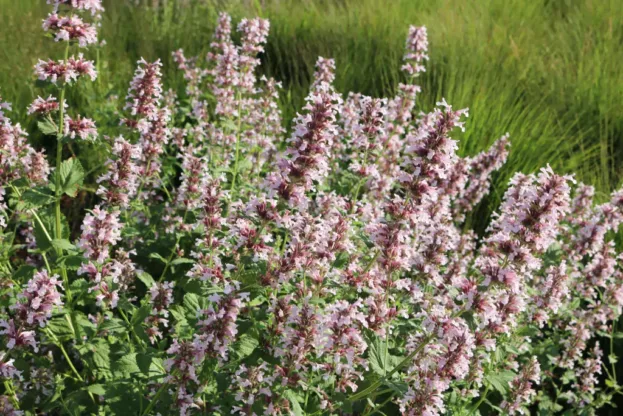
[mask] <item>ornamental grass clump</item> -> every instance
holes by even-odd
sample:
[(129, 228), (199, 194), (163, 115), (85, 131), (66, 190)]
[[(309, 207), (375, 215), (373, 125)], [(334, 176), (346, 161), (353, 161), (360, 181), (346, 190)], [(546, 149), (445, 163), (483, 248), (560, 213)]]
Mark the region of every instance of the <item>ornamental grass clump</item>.
[[(0, 311), (0, 414), (273, 415), (459, 415), (575, 412), (589, 415), (622, 391), (617, 381), (614, 341), (623, 299), (623, 275), (611, 236), (623, 221), (623, 191), (615, 192), (607, 203), (593, 205), (594, 189), (545, 166), (538, 172), (514, 174), (498, 210), (482, 236), (468, 229), (466, 221), (488, 192), (492, 178), (505, 163), (512, 139), (506, 134), (479, 155), (460, 158), (455, 134), (469, 122), (468, 109), (456, 109), (442, 98), (429, 113), (417, 108), (418, 76), (426, 69), (428, 45), (426, 28), (410, 27), (404, 60), (405, 81), (391, 98), (339, 93), (334, 86), (336, 61), (319, 57), (305, 105), (286, 131), (279, 106), (280, 82), (255, 75), (270, 27), (265, 19), (242, 19), (234, 42), (231, 17), (222, 13), (208, 55), (187, 58), (181, 49), (172, 54), (188, 85), (184, 95), (163, 89), (162, 62), (141, 59), (115, 120), (95, 120), (75, 112), (66, 92), (96, 78), (96, 67), (86, 47), (97, 47), (97, 22), (104, 11), (99, 0), (55, 0), (42, 28), (66, 48), (64, 58), (41, 60), (33, 67), (41, 92), (28, 109), (42, 134), (57, 145), (55, 158), (28, 144), (27, 132), (10, 120), (11, 106), (0, 99), (1, 304)], [(82, 141), (99, 142), (107, 151), (91, 180), (73, 149)], [(116, 125), (114, 138), (99, 135), (96, 124)], [(76, 196), (83, 191), (94, 192), (94, 204), (84, 207)], [(76, 216), (82, 227), (70, 229), (67, 216)]]

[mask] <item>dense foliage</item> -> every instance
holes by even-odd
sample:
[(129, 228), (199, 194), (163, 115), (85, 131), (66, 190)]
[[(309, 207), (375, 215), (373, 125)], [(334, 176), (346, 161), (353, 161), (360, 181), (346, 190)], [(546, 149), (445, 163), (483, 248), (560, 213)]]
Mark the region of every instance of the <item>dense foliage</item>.
[[(286, 133), (277, 103), (280, 83), (255, 75), (270, 26), (265, 19), (242, 19), (236, 28), (241, 42), (233, 42), (230, 16), (221, 14), (208, 56), (188, 58), (181, 49), (172, 54), (188, 85), (183, 98), (162, 89), (161, 63), (140, 60), (121, 111), (117, 137), (101, 137), (92, 118), (75, 113), (66, 94), (97, 78), (97, 64), (80, 53), (81, 48), (98, 48), (97, 22), (103, 10), (100, 0), (49, 0), (54, 11), (44, 20), (43, 31), (66, 46), (63, 58), (40, 60), (34, 68), (41, 94), (28, 109), (42, 134), (57, 141), (54, 169), (45, 154), (28, 143), (26, 132), (9, 118), (11, 106), (0, 101), (0, 177), (2, 208), (0, 337), (1, 414), (351, 414), (466, 415), (528, 412), (590, 414), (620, 393), (613, 351), (615, 324), (623, 304), (623, 279), (610, 235), (623, 221), (623, 191), (615, 192), (608, 203), (593, 206), (593, 189), (546, 167), (533, 174), (515, 174), (484, 236), (478, 236), (464, 225), (465, 219), (488, 191), (491, 179), (507, 158), (511, 139), (505, 134), (486, 152), (460, 159), (452, 132), (465, 124), (468, 110), (454, 110), (443, 98), (431, 113), (417, 112), (418, 80), (429, 58), (426, 28), (410, 27), (402, 69), (409, 77), (394, 98), (373, 98), (353, 93), (344, 96), (334, 89), (334, 60), (319, 58), (306, 105)], [(97, 141), (107, 146), (106, 167), (95, 189), (84, 189), (85, 172), (71, 145), (76, 141)], [(96, 193), (97, 204), (87, 210), (78, 196), (86, 190)], [(68, 214), (80, 219), (80, 230), (70, 229)], [(606, 357), (598, 340), (610, 338)]]

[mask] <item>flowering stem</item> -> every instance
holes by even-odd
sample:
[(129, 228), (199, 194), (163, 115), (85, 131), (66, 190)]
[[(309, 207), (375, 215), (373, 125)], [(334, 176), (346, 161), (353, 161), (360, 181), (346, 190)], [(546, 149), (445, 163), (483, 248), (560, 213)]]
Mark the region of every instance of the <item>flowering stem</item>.
[[(65, 96), (65, 86), (64, 83), (60, 93), (59, 106), (59, 119), (57, 139), (56, 165), (55, 178), (55, 190), (56, 198), (55, 202), (56, 224), (55, 236), (57, 239), (61, 239), (61, 216), (60, 201), (62, 193), (60, 191), (60, 186), (61, 178), (60, 171), (62, 159), (62, 151), (63, 145), (62, 141), (64, 132), (64, 118)], [(69, 42), (65, 49), (65, 54), (64, 61), (67, 63), (69, 51)], [(59, 251), (63, 250), (56, 250)]]
[[(60, 93), (59, 108), (59, 119), (57, 139), (56, 165), (55, 176), (55, 239), (62, 239), (61, 218), (61, 206), (60, 208), (62, 194), (61, 189), (61, 169), (63, 144), (64, 126), (65, 89), (64, 83)], [(72, 297), (69, 285), (69, 281), (66, 269), (64, 264), (61, 264), (61, 273), (64, 283), (68, 303), (72, 303)], [(69, 53), (69, 42), (65, 49), (64, 61), (67, 62)], [(60, 258), (64, 251), (60, 248), (56, 248), (57, 257)]]
[(238, 171), (239, 160), (240, 146), (241, 132), (240, 134), (241, 126), (241, 118), (242, 120), (241, 111), (241, 100), (240, 93), (238, 93), (238, 122), (235, 153), (234, 169), (233, 173), (231, 186), (230, 190), (233, 192), (235, 188), (235, 184)]

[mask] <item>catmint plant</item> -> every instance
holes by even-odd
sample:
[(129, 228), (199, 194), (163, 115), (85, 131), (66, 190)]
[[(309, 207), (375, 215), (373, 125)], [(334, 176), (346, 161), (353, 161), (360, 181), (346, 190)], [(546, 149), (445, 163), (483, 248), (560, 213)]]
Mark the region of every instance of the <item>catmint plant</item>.
[[(184, 91), (166, 90), (165, 65), (159, 58), (140, 59), (116, 113), (80, 114), (68, 97), (80, 93), (81, 84), (96, 80), (99, 63), (97, 28), (104, 10), (100, 0), (48, 0), (51, 9), (41, 28), (65, 49), (64, 55), (33, 61), (38, 95), (24, 112), (35, 121), (39, 131), (28, 132), (13, 120), (12, 106), (0, 99), (0, 414), (231, 415), (385, 415), (593, 414), (623, 392), (617, 380), (617, 322), (623, 307), (622, 257), (611, 238), (623, 221), (623, 190), (597, 204), (594, 189), (546, 166), (536, 172), (515, 172), (498, 208), (481, 235), (467, 227), (511, 153), (511, 135), (505, 134), (478, 154), (465, 156), (460, 150), (459, 132), (469, 128), (469, 109), (457, 109), (440, 96), (432, 109), (420, 105), (420, 81), (429, 59), (427, 29), (409, 27), (402, 67), (404, 76), (392, 97), (373, 97), (335, 89), (340, 60), (319, 57), (310, 78), (309, 95), (289, 127), (283, 123), (280, 106), (281, 82), (261, 75), (260, 65), (271, 27), (266, 19), (242, 19), (236, 26), (228, 14), (220, 13), (208, 54), (188, 58), (181, 49), (171, 53), (187, 84)], [(79, 149), (99, 143), (101, 164), (88, 174), (81, 165)], [(28, 142), (29, 133), (57, 147), (50, 156)], [(79, 191), (93, 194), (90, 199), (78, 199)]]

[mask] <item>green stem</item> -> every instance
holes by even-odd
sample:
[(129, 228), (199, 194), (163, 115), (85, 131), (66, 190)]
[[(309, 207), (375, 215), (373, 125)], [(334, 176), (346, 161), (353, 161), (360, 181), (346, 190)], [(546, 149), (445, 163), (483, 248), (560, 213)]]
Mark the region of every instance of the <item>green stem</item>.
[(162, 385), (156, 393), (154, 397), (150, 402), (146, 409), (145, 410), (140, 416), (144, 416), (148, 415), (151, 410), (152, 409), (162, 393), (167, 386), (168, 385), (167, 383), (163, 383)]
[[(168, 258), (162, 273), (158, 280), (158, 282), (162, 282), (169, 267), (178, 246), (181, 240), (182, 234), (179, 234), (174, 245)], [(184, 224), (186, 220), (188, 212), (186, 209), (183, 217), (182, 224)]]
[(348, 399), (350, 402), (354, 402), (363, 398), (374, 392), (378, 387), (388, 379), (395, 373), (410, 362), (418, 353), (420, 353), (433, 337), (433, 335), (430, 335), (424, 338), (418, 347), (413, 351), (398, 364), (388, 373), (383, 377), (378, 380), (367, 388), (363, 390), (358, 393), (353, 395)]
[(489, 391), (490, 387), (488, 384), (484, 392), (481, 396), (479, 400), (474, 406), (468, 415), (469, 416), (473, 415), (479, 408), (482, 403), (484, 402)]
[(241, 98), (239, 92), (238, 97), (238, 123), (236, 143), (235, 156), (234, 168), (231, 186), (229, 190), (233, 193), (235, 186), (236, 179), (238, 172), (240, 146), (241, 132), (240, 134), (242, 117), (241, 114)]
[[(59, 118), (57, 140), (56, 165), (55, 178), (55, 239), (62, 239), (61, 210), (61, 198), (62, 194), (61, 187), (61, 169), (64, 129), (65, 89), (66, 91), (65, 84), (61, 89), (59, 104)], [(72, 295), (69, 286), (69, 280), (65, 265), (61, 263), (61, 275), (63, 279), (68, 303), (72, 304)], [(69, 43), (68, 43), (65, 50), (64, 60), (67, 62), (69, 53)], [(63, 250), (60, 248), (56, 248), (57, 259), (63, 255)]]
[[(122, 317), (129, 327), (131, 332), (137, 341), (137, 342), (141, 348), (141, 349), (144, 353), (146, 351), (145, 347), (136, 333), (134, 328), (131, 324), (127, 316), (123, 310), (119, 308), (117, 308), (119, 311)], [(133, 347), (131, 343), (130, 346), (133, 350)]]
[(19, 402), (17, 396), (14, 391), (11, 380), (5, 380), (3, 384), (4, 384), (6, 392), (7, 392), (10, 397), (11, 400), (16, 409), (18, 410), (20, 409), (19, 404)]
[[(615, 354), (614, 349), (614, 336), (616, 331), (617, 319), (614, 319), (612, 326), (610, 340), (610, 355), (611, 357)], [(613, 381), (617, 382), (616, 367), (616, 362), (613, 362), (609, 356), (609, 360), (611, 364), (612, 371)]]
[[(55, 189), (56, 199), (55, 203), (56, 221), (56, 227), (55, 236), (58, 240), (62, 238), (61, 227), (61, 218), (60, 199), (62, 194), (60, 189), (61, 177), (60, 171), (62, 160), (63, 139), (64, 131), (64, 121), (65, 99), (65, 87), (64, 83), (60, 93), (59, 106), (59, 118), (57, 140), (56, 165), (55, 178)], [(69, 44), (67, 44), (65, 51), (65, 62), (67, 61), (69, 52)]]
[(364, 269), (361, 274), (364, 274), (368, 272), (380, 254), (380, 250), (377, 250), (375, 254)]
[(61, 350), (72, 371), (79, 381), (84, 382), (84, 380), (80, 375), (74, 366), (67, 352), (62, 344), (56, 337), (56, 336), (47, 329), (46, 328), (46, 333), (54, 340), (56, 344)]

